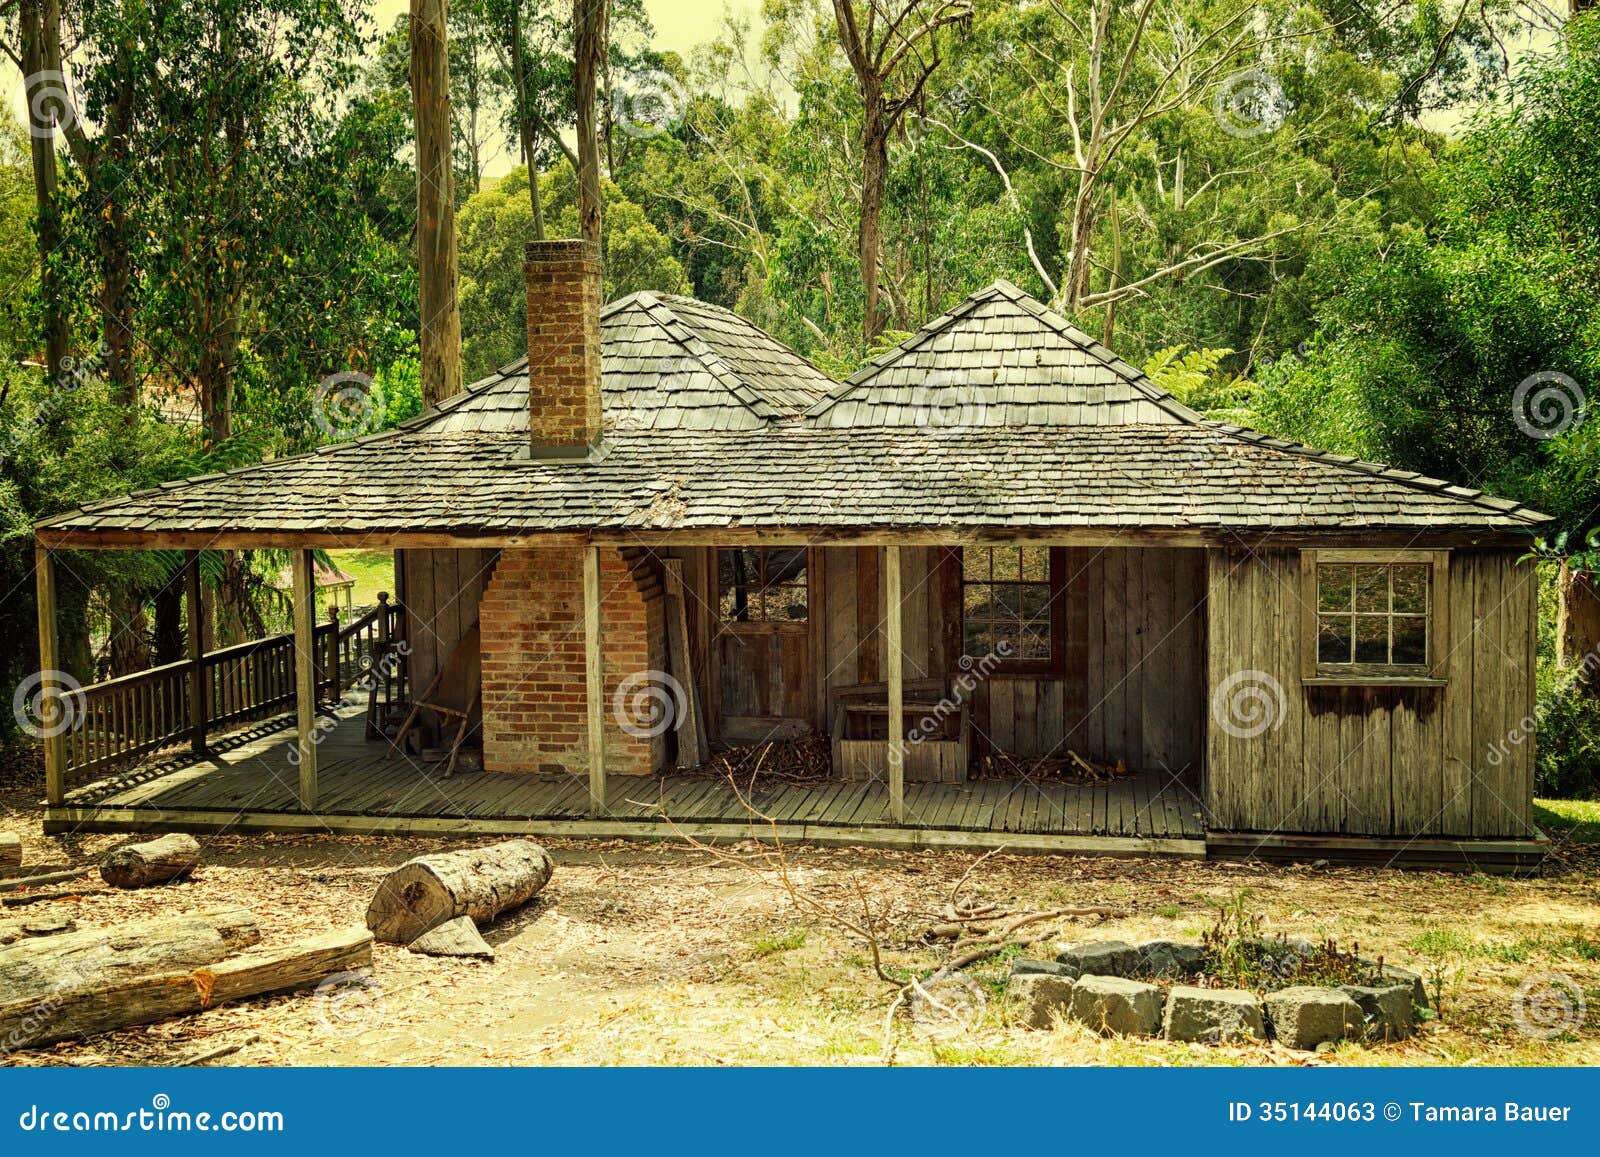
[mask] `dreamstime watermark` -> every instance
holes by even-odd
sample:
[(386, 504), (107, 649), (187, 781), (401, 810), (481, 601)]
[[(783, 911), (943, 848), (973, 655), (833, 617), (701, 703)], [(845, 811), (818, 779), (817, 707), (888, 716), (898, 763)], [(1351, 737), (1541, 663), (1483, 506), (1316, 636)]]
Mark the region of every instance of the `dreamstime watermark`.
[(1561, 972), (1545, 972), (1529, 976), (1517, 988), (1512, 1001), (1513, 1020), (1523, 1034), (1534, 1039), (1547, 1040), (1577, 1031), (1584, 1023), (1587, 1013), (1586, 1001), (1581, 986), (1571, 977)]
[(16, 723), (23, 732), (37, 739), (51, 739), (74, 730), (80, 723), (77, 694), (82, 689), (79, 681), (67, 671), (49, 669), (30, 674), (17, 685), (13, 698), (13, 713)]
[(635, 738), (654, 738), (678, 727), (688, 711), (688, 698), (682, 684), (671, 674), (656, 669), (632, 672), (620, 681), (612, 697), (613, 718), (623, 733)]
[(666, 71), (655, 69), (640, 72), (613, 86), (610, 98), (611, 122), (616, 130), (631, 138), (642, 138), (658, 135), (683, 119), (688, 105), (688, 97), (682, 85)]
[(963, 655), (957, 663), (963, 673), (952, 680), (950, 693), (942, 698), (927, 714), (923, 715), (907, 738), (908, 744), (915, 745), (942, 734), (944, 721), (959, 712), (979, 685), (990, 677), (1003, 662), (1014, 654), (1014, 648), (1009, 641), (1001, 641), (992, 651), (975, 660), (971, 656)]
[(1281, 683), (1270, 673), (1255, 668), (1232, 673), (1220, 682), (1214, 690), (1211, 701), (1212, 718), (1222, 730), (1234, 738), (1249, 739), (1258, 737), (1281, 726), (1287, 709), (1287, 696)]
[(1236, 72), (1223, 79), (1213, 93), (1212, 108), (1214, 117), (1224, 132), (1236, 137), (1249, 138), (1276, 131), (1287, 119), (1290, 109), (1281, 84), (1266, 69), (1254, 67)]
[(1587, 415), (1586, 395), (1578, 382), (1569, 375), (1556, 371), (1539, 371), (1523, 379), (1514, 390), (1511, 403), (1512, 416), (1519, 430), (1527, 436), (1537, 440), (1552, 439), (1583, 423)]
[(51, 388), (46, 393), (28, 422), (15, 424), (0, 433), (0, 458), (12, 458), (20, 447), (27, 431), (39, 429), (60, 418), (73, 396), (86, 386), (103, 380), (110, 354), (110, 348), (102, 341), (91, 354), (80, 358), (69, 355), (63, 358), (58, 372), (49, 384)]
[(941, 970), (914, 986), (910, 1001), (910, 1016), (918, 1034), (935, 1039), (947, 1039), (968, 1033), (981, 1021), (988, 1003), (980, 982), (960, 971), (948, 972)]
[(328, 977), (317, 986), (313, 996), (321, 1023), (329, 1032), (342, 1037), (357, 1036), (381, 1025), (386, 1017), (386, 1003), (383, 985), (366, 971), (341, 972)]
[(1513, 748), (1523, 744), (1536, 733), (1539, 721), (1547, 714), (1551, 706), (1573, 686), (1581, 681), (1592, 680), (1600, 670), (1600, 651), (1592, 650), (1585, 654), (1576, 666), (1565, 671), (1557, 685), (1536, 701), (1532, 712), (1518, 720), (1504, 736), (1489, 747), (1486, 758), (1489, 765), (1498, 767)]
[(18, 1128), (25, 1133), (180, 1133), (200, 1132), (251, 1133), (259, 1132), (282, 1133), (286, 1128), (284, 1113), (276, 1110), (226, 1110), (219, 1112), (173, 1109), (171, 1096), (158, 1092), (151, 1099), (150, 1105), (122, 1112), (103, 1109), (86, 1110), (56, 1109), (32, 1104), (18, 1116)]
[(379, 430), (387, 411), (387, 404), (382, 386), (370, 375), (356, 371), (344, 371), (327, 376), (318, 383), (313, 395), (312, 418), (314, 424), (327, 438), (337, 441), (347, 440)]
[(86, 98), (82, 89), (71, 76), (56, 70), (45, 70), (30, 74), (24, 78), (22, 92), (23, 100), (28, 109), (29, 134), (38, 139), (53, 139), (56, 132), (69, 129), (79, 124), (82, 110), (86, 105)]
[[(360, 662), (366, 668), (352, 684), (351, 691), (363, 691), (369, 695), (374, 694), (380, 683), (394, 677), (402, 661), (410, 652), (409, 641), (401, 640), (395, 644), (393, 650), (375, 664), (369, 656), (362, 656)], [(337, 712), (356, 706), (356, 701), (348, 694), (343, 694), (331, 707), (332, 715), (317, 715), (312, 725), (310, 740), (313, 746), (319, 746), (340, 724)], [(297, 737), (287, 743), (286, 759), (290, 765), (298, 767), (302, 760)]]

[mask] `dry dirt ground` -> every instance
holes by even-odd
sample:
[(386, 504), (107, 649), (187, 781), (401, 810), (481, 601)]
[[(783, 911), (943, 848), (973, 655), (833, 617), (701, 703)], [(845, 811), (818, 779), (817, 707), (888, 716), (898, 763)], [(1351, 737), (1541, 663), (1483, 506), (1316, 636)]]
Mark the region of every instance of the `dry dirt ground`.
[[(557, 866), (552, 882), (534, 903), (486, 932), (498, 955), (493, 963), (430, 958), (380, 944), (369, 982), (262, 1000), (0, 1058), (10, 1065), (215, 1065), (856, 1064), (898, 1064), (1600, 1064), (1600, 858), (1592, 848), (1570, 848), (1552, 873), (1531, 881), (1376, 870), (998, 855), (974, 871), (966, 895), (1020, 906), (1117, 905), (1130, 915), (1045, 925), (1055, 941), (1197, 936), (1214, 922), (1216, 906), (1244, 889), (1270, 932), (1337, 940), (1422, 972), (1443, 990), (1444, 1016), (1410, 1042), (1312, 1056), (1272, 1047), (1218, 1048), (1093, 1037), (1073, 1024), (1034, 1032), (1016, 1025), (1000, 991), (1008, 966), (1004, 956), (970, 970), (976, 980), (956, 1021), (886, 1015), (895, 991), (873, 976), (866, 943), (824, 919), (798, 911), (773, 878), (678, 845), (549, 842)], [(204, 866), (190, 882), (136, 892), (71, 895), (28, 908), (72, 914), (80, 928), (241, 902), (256, 912), (269, 944), (359, 922), (384, 870), (411, 856), (462, 841), (328, 837), (216, 837), (207, 842)], [(947, 951), (920, 936), (975, 858), (972, 854), (792, 849), (786, 855), (802, 893), (856, 920), (869, 909), (891, 967), (932, 970)], [(1533, 1039), (1519, 1027), (1514, 997), (1523, 982), (1551, 973), (1567, 978), (1584, 992), (1587, 1014), (1550, 1041)], [(24, 832), (27, 860), (87, 862), (128, 836), (42, 837), (30, 789), (0, 790), (0, 828)]]

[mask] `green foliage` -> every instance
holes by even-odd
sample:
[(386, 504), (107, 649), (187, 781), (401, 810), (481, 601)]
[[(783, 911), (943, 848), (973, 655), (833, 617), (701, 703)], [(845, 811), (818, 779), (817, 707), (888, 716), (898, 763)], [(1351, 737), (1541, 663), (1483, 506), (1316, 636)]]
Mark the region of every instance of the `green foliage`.
[(1382, 957), (1372, 964), (1363, 960), (1356, 944), (1346, 953), (1331, 938), (1308, 950), (1284, 938), (1263, 936), (1263, 921), (1252, 900), (1252, 892), (1241, 888), (1218, 906), (1216, 922), (1201, 937), (1207, 956), (1205, 974), (1227, 985), (1265, 991), (1300, 985), (1376, 984), (1382, 977)]
[[(523, 246), (535, 238), (526, 167), (518, 169), (468, 200), (458, 214), (459, 272), (458, 296), (462, 315), (464, 374), (469, 382), (527, 355), (526, 300), (523, 273)], [(682, 267), (661, 233), (615, 183), (603, 182), (605, 249), (603, 295), (607, 302), (644, 289), (678, 294), (687, 290)], [(577, 181), (565, 164), (543, 175), (541, 192), (549, 237), (577, 236)]]
[(1249, 406), (1257, 388), (1255, 383), (1237, 374), (1222, 371), (1223, 360), (1236, 351), (1225, 348), (1184, 351), (1185, 347), (1172, 346), (1157, 351), (1144, 363), (1143, 370), (1157, 386), (1168, 391), (1180, 402), (1200, 412), (1206, 417), (1242, 425), (1252, 425), (1255, 417)]

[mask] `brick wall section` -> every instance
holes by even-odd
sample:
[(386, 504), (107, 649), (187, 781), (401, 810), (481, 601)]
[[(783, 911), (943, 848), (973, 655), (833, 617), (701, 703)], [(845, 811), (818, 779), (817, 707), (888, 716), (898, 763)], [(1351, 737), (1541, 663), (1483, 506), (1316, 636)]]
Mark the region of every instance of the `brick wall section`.
[[(484, 767), (490, 771), (587, 773), (586, 681), (583, 626), (583, 568), (581, 547), (542, 549), (505, 548), (480, 608), (482, 659)], [(612, 708), (619, 681), (636, 672), (665, 670), (665, 619), (658, 581), (646, 572), (636, 577), (618, 549), (601, 550), (602, 649), (606, 694), (605, 754), (607, 774), (649, 774), (666, 762), (668, 738), (625, 734)]]
[(601, 436), (601, 364), (599, 318), (601, 303), (601, 263), (597, 247), (579, 240), (552, 240), (527, 243), (525, 255), (528, 343), (530, 370), (530, 439), (536, 453), (541, 449), (579, 452)]

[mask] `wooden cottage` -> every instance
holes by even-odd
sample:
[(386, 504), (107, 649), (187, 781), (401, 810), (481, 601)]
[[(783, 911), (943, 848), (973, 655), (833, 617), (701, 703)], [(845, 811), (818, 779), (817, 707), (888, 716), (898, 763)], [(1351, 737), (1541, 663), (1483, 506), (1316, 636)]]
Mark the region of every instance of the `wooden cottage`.
[[(167, 671), (166, 741), (193, 741), (160, 775), (125, 776), (76, 731), (51, 740), (50, 820), (63, 826), (664, 834), (663, 814), (707, 834), (746, 832), (753, 803), (784, 836), (880, 843), (1213, 854), (1298, 854), (1480, 863), (1524, 862), (1540, 850), (1532, 820), (1535, 575), (1520, 559), (1543, 516), (1480, 492), (1203, 420), (1105, 347), (1005, 281), (981, 290), (840, 384), (736, 314), (692, 299), (643, 292), (601, 308), (599, 262), (576, 241), (528, 246), (529, 360), (508, 367), (400, 427), (304, 455), (93, 504), (39, 524), (41, 605), (48, 606), (51, 550), (289, 547), (307, 552), (319, 547), (394, 548), (399, 602), (375, 629), (404, 656), (400, 703), (445, 695), (468, 715), (482, 765), (442, 779), (438, 765), (385, 757), (384, 722), (346, 726), (338, 630), (324, 643), (307, 605), (297, 619), (297, 662), (236, 673), (200, 654)], [(756, 781), (750, 798), (693, 767), (719, 748), (767, 741), (806, 743), (825, 757), (804, 782)], [(236, 700), (298, 704), (298, 727), (228, 752), (204, 740), (227, 678)], [(109, 729), (86, 687), (74, 702), (93, 733)], [(53, 629), (45, 630), (43, 668), (55, 667)]]

